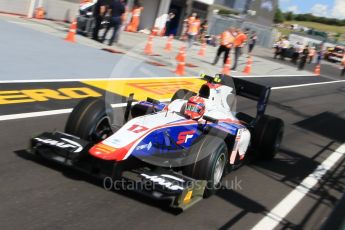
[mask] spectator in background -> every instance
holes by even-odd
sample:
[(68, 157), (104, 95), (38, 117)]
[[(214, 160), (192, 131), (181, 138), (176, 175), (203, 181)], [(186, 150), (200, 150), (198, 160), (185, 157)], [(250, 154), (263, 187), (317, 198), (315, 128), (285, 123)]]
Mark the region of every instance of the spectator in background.
[(324, 47), (324, 44), (321, 44), (318, 49), (317, 54), (317, 63), (316, 63), (317, 65), (321, 64), (321, 61), (324, 54), (324, 49), (323, 51)]
[(188, 23), (188, 18), (184, 19), (181, 33), (180, 40), (185, 41), (187, 37)]
[(117, 44), (118, 40), (115, 39), (118, 37), (117, 34), (122, 22), (122, 17), (125, 12), (125, 7), (123, 3), (119, 0), (111, 0), (110, 4), (109, 5), (108, 13), (110, 16), (109, 22), (104, 33), (102, 38), (102, 42), (104, 42), (106, 38), (107, 34), (110, 29), (113, 29), (113, 33), (109, 41), (109, 46), (113, 46), (112, 45), (115, 41)]
[(315, 47), (313, 46), (314, 47), (310, 47), (309, 52), (308, 59), (308, 63), (311, 64), (312, 63), (316, 53)]
[(188, 35), (189, 25), (195, 20), (197, 15), (196, 13), (192, 13), (191, 16), (185, 19), (184, 18), (182, 31), (180, 39), (184, 41), (187, 40)]
[(248, 44), (248, 53), (250, 56), (256, 44), (257, 40), (257, 35), (255, 31), (253, 31), (249, 37)]
[(342, 64), (342, 68), (341, 75), (343, 78), (345, 75), (345, 53), (344, 53), (341, 64)]
[(193, 12), (195, 13), (192, 13), (190, 17), (187, 19), (188, 25), (186, 26), (189, 26), (195, 19), (196, 21), (197, 13)]
[(306, 46), (299, 55), (300, 55), (300, 59), (299, 63), (298, 70), (303, 70), (307, 61), (307, 60), (309, 53), (309, 46)]
[(142, 12), (144, 8), (142, 7), (140, 2), (137, 0), (136, 0), (132, 9), (132, 16), (131, 21), (127, 27), (126, 31), (127, 30), (129, 32), (137, 32), (139, 27), (140, 21), (140, 17)]
[(125, 8), (125, 12), (122, 14), (121, 19), (121, 23), (120, 27), (117, 32), (115, 37), (114, 41), (119, 41), (120, 35), (122, 31), (124, 31), (127, 25), (128, 12), (127, 1), (128, 0), (120, 0), (122, 4), (123, 4)]
[(300, 56), (304, 49), (302, 44), (300, 42), (296, 42), (296, 43), (293, 48), (294, 49), (293, 52), (293, 57), (292, 55), (291, 61), (293, 64), (297, 65), (298, 60)]
[(188, 20), (188, 33), (187, 31), (188, 37), (188, 47), (191, 48), (195, 40), (195, 39), (199, 32), (200, 28), (201, 21), (200, 20), (199, 16), (196, 15), (196, 13), (194, 13), (196, 16)]
[(274, 51), (274, 57), (272, 58), (276, 59), (277, 57), (278, 55), (279, 57), (281, 50), (282, 40), (280, 37), (279, 40), (273, 45)]
[(280, 56), (281, 60), (285, 60), (285, 57), (287, 53), (287, 51), (290, 45), (290, 43), (286, 36), (284, 37), (283, 38), (281, 44), (281, 49)]
[(200, 40), (203, 41), (204, 41), (206, 33), (207, 33), (208, 25), (208, 21), (206, 19), (201, 23), (200, 28)]
[(218, 40), (216, 35), (211, 35), (211, 37), (208, 41), (209, 45), (213, 45), (211, 46), (215, 47), (217, 46), (217, 40)]
[(232, 33), (234, 30), (233, 28), (229, 28), (223, 32), (219, 37), (220, 37), (220, 45), (217, 52), (213, 65), (216, 65), (222, 53), (224, 53), (224, 54), (223, 64), (225, 64), (230, 52), (233, 45), (234, 39), (234, 37)]
[(237, 34), (234, 40), (234, 47), (235, 51), (234, 56), (234, 64), (231, 70), (234, 71), (236, 71), (237, 66), (238, 62), (238, 59), (241, 54), (241, 51), (244, 45), (247, 40), (247, 35), (244, 33), (243, 33), (241, 29), (238, 29), (234, 32)]
[(95, 26), (93, 30), (92, 39), (99, 41), (99, 31), (101, 27), (101, 24), (104, 19), (105, 14), (107, 10), (107, 7), (109, 0), (99, 0), (95, 3), (93, 11), (93, 15), (95, 22)]
[(175, 17), (175, 14), (172, 12), (171, 11), (168, 15), (165, 25), (165, 36), (170, 36), (171, 32), (170, 29), (171, 31), (171, 25), (172, 21)]

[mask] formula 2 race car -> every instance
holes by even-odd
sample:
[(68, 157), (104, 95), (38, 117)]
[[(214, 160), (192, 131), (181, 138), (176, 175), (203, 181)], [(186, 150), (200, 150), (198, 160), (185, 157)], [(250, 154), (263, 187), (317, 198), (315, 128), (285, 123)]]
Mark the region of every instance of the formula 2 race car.
[[(31, 139), (30, 151), (39, 156), (106, 179), (107, 184), (120, 184), (124, 189), (131, 184), (131, 189), (156, 199), (171, 201), (170, 206), (184, 210), (203, 198), (211, 196), (220, 188), (222, 177), (228, 172), (240, 166), (249, 156), (264, 159), (272, 159), (276, 153), (283, 136), (284, 123), (281, 119), (269, 116), (264, 114), (270, 94), (270, 88), (241, 79), (223, 75), (219, 75), (215, 77), (203, 76), (205, 82), (197, 93), (184, 89), (179, 89), (173, 96), (170, 103), (164, 103), (150, 98), (146, 101), (134, 102), (132, 93), (129, 98), (124, 116), (124, 123), (119, 127), (112, 126), (114, 116), (112, 107), (100, 98), (86, 98), (77, 105), (69, 116), (64, 132), (44, 133)], [(257, 111), (255, 117), (240, 112), (236, 113), (232, 112), (235, 98), (235, 91), (237, 95), (257, 101)]]

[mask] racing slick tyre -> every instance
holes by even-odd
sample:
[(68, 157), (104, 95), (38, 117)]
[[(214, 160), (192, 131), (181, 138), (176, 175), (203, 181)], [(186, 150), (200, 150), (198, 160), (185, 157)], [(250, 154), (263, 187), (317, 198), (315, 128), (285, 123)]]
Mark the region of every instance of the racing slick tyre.
[(211, 195), (215, 194), (216, 190), (220, 188), (221, 184), (221, 180), (223, 176), (227, 164), (228, 154), (228, 150), (226, 144), (223, 139), (213, 136), (206, 136), (191, 147), (190, 152), (191, 153), (195, 154), (195, 161), (194, 163), (183, 168), (183, 174), (195, 179), (200, 180), (207, 180), (207, 185), (204, 192), (204, 198), (210, 197)]
[(283, 137), (284, 129), (284, 123), (281, 119), (265, 115), (260, 118), (260, 119), (254, 128), (253, 135), (253, 147), (255, 152), (260, 159), (269, 160), (273, 159), (280, 146)]
[(69, 116), (65, 128), (65, 132), (79, 137), (85, 140), (96, 142), (100, 141), (108, 137), (113, 133), (111, 127), (113, 116), (113, 112), (111, 106), (101, 99), (89, 97), (84, 99), (78, 103)]
[(186, 89), (180, 89), (178, 90), (177, 90), (171, 99), (171, 102), (177, 99), (179, 99), (188, 100), (190, 97), (198, 95), (194, 92), (190, 91)]

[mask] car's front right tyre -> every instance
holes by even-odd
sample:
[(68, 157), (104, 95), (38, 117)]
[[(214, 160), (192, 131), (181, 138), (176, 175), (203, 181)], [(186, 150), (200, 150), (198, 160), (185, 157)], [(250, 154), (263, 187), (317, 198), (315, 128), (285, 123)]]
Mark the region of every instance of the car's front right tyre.
[(71, 134), (92, 142), (98, 142), (108, 137), (113, 133), (111, 127), (113, 116), (113, 112), (111, 106), (101, 99), (97, 98), (89, 97), (81, 100), (73, 110), (69, 116), (65, 127), (65, 131), (67, 134)]
[(197, 142), (192, 146), (189, 153), (195, 156), (193, 163), (188, 165), (183, 168), (183, 173), (188, 176), (195, 179), (199, 180), (203, 180), (207, 181), (207, 185), (204, 192), (204, 197), (206, 198), (216, 193), (216, 192), (221, 186), (221, 180), (224, 175), (225, 169), (227, 165), (229, 160), (227, 147), (223, 139), (213, 136), (206, 136)]

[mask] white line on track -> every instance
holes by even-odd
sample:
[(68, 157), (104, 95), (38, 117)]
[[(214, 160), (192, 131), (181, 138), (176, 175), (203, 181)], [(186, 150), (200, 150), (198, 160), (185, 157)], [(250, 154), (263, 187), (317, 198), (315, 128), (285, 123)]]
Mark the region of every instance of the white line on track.
[[(57, 115), (70, 113), (73, 110), (71, 109), (62, 109), (58, 110), (54, 110), (46, 111), (35, 112), (16, 114), (8, 115), (4, 115), (0, 116), (0, 121), (4, 121), (11, 120), (27, 118), (39, 117), (46, 116)], [(120, 103), (116, 104), (112, 104), (111, 106), (114, 108), (119, 108), (124, 107), (128, 104), (126, 103)]]
[(238, 76), (234, 76), (232, 77), (239, 78), (272, 78), (276, 77), (277, 78), (294, 77), (312, 77), (314, 76), (312, 73), (308, 75), (250, 75)]
[(271, 210), (267, 215), (252, 228), (252, 230), (263, 230), (261, 229), (269, 230), (273, 229), (278, 226), (291, 211), (310, 191), (321, 179), (345, 154), (345, 143), (339, 147), (325, 160), (310, 174), (292, 191)]
[(293, 85), (277, 87), (273, 87), (270, 89), (274, 90), (285, 89), (294, 88), (303, 87), (319, 85), (333, 84), (337, 83), (341, 83), (345, 82), (345, 80), (338, 80), (336, 81), (320, 82), (315, 83), (301, 84), (297, 85)]
[[(0, 117), (0, 121), (4, 121), (20, 119), (29, 118), (39, 117), (55, 115), (66, 114), (72, 112), (73, 109), (71, 108), (69, 109), (65, 109), (55, 110), (45, 111), (35, 112), (25, 113), (6, 115), (1, 115)], [(115, 104), (111, 104), (112, 108), (119, 108), (126, 107), (127, 103), (119, 103)], [(162, 99), (161, 102), (166, 102), (170, 101), (170, 99)], [(136, 102), (134, 102), (131, 104), (136, 104)]]
[(109, 77), (111, 78), (95, 78), (75, 79), (45, 79), (25, 80), (8, 80), (0, 81), (0, 85), (2, 83), (33, 83), (60, 82), (71, 82), (90, 81), (101, 81), (110, 80), (108, 81), (117, 80), (144, 80), (144, 79), (148, 80), (167, 79), (186, 79), (201, 78), (199, 77), (162, 77), (142, 78), (113, 78)]
[(38, 117), (46, 116), (64, 114), (69, 113), (73, 110), (71, 109), (63, 109), (59, 110), (55, 110), (45, 111), (26, 113), (14, 114), (8, 115), (4, 115), (0, 116), (0, 121), (5, 121), (19, 119), (27, 118)]

